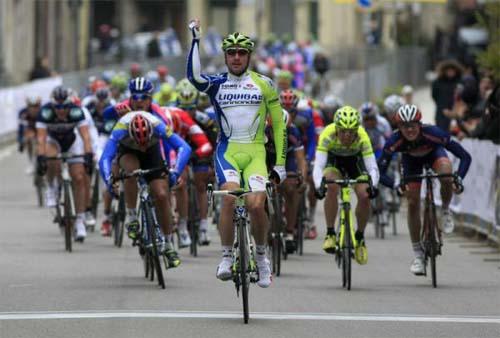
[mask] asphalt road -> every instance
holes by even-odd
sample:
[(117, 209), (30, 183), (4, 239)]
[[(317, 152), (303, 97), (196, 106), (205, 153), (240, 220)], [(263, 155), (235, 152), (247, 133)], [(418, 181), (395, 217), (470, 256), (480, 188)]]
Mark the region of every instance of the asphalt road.
[(162, 290), (144, 278), (142, 264), (135, 249), (129, 243), (120, 249), (115, 248), (109, 238), (102, 238), (97, 232), (90, 234), (83, 245), (75, 244), (73, 253), (65, 253), (62, 238), (48, 211), (37, 207), (33, 188), (29, 177), (24, 174), (25, 158), (20, 156), (11, 147), (0, 151), (0, 327), (0, 338), (29, 337), (215, 337), (454, 337), (500, 337), (500, 271), (498, 262), (484, 262), (485, 258), (499, 258), (481, 244), (456, 235), (446, 238), (443, 255), (438, 262), (438, 288), (433, 290), (429, 277), (414, 277), (409, 271), (412, 254), (403, 213), (399, 219), (399, 234), (382, 240), (375, 240), (371, 226), (366, 232), (370, 263), (365, 266), (354, 265), (352, 291), (347, 291), (341, 288), (341, 275), (331, 256), (324, 254), (320, 249), (324, 232), (323, 211), (318, 210), (320, 237), (313, 241), (306, 241), (304, 257), (292, 256), (283, 264), (281, 277), (275, 278), (270, 289), (261, 289), (253, 284), (250, 293), (251, 320), (248, 326), (242, 323), (241, 300), (237, 298), (232, 282), (219, 282), (214, 276), (219, 257), (219, 245), (213, 228), (213, 244), (207, 248), (201, 248), (199, 258), (193, 258), (185, 251), (181, 251), (183, 261), (180, 268), (166, 272), (167, 288)]

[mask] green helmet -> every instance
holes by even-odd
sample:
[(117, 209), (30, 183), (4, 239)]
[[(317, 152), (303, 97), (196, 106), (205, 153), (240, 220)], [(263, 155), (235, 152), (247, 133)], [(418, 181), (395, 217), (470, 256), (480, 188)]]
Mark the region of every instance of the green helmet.
[(245, 49), (249, 51), (250, 52), (252, 52), (254, 48), (254, 42), (248, 37), (238, 32), (237, 32), (230, 34), (223, 39), (222, 44), (222, 50), (225, 51), (229, 48), (233, 47), (237, 47)]
[(350, 106), (344, 106), (336, 111), (334, 121), (335, 125), (340, 128), (345, 129), (357, 129), (360, 124), (360, 115), (358, 111), (354, 108)]
[(125, 91), (125, 90), (127, 87), (127, 80), (125, 76), (119, 74), (112, 76), (110, 83), (111, 87), (113, 87), (117, 89), (121, 92)]
[(169, 83), (164, 83), (160, 86), (160, 90), (159, 90), (162, 95), (167, 96), (173, 94), (174, 89), (173, 88)]
[(279, 81), (280, 79), (292, 81), (293, 77), (293, 75), (290, 71), (286, 70), (280, 70), (276, 76), (276, 77)]
[(179, 81), (176, 87), (177, 95), (177, 102), (179, 108), (191, 109), (195, 107), (197, 103), (198, 97), (198, 92), (196, 88), (186, 78)]

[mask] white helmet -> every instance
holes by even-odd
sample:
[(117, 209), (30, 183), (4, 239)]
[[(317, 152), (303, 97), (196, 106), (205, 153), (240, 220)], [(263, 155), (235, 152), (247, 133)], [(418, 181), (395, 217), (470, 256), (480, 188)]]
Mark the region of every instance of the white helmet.
[(421, 119), (422, 115), (416, 105), (405, 104), (398, 109), (396, 120), (400, 123), (415, 122), (419, 122)]
[(401, 96), (395, 95), (389, 95), (384, 101), (384, 109), (386, 114), (391, 116), (396, 113), (401, 106), (405, 104), (405, 102)]

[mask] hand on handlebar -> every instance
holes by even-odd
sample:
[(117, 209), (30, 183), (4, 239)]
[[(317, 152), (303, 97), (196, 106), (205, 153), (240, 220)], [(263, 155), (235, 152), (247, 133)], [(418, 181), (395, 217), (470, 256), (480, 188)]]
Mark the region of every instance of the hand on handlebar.
[(455, 174), (453, 181), (453, 189), (456, 194), (461, 194), (464, 190), (463, 182), (461, 177), (459, 175)]

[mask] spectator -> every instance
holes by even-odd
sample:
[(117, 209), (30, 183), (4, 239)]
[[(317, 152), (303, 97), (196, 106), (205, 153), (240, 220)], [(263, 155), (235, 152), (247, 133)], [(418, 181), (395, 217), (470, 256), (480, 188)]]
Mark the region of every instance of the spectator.
[(448, 117), (454, 104), (455, 96), (455, 90), (457, 85), (460, 81), (463, 70), (461, 65), (456, 60), (446, 60), (437, 65), (438, 78), (432, 83), (432, 97), (436, 105), (436, 125), (447, 132), (450, 126), (450, 118)]
[(160, 84), (164, 83), (168, 83), (169, 84), (173, 87), (175, 87), (176, 83), (176, 81), (174, 77), (169, 74), (169, 70), (167, 66), (162, 65), (158, 65), (156, 70), (158, 74), (159, 78), (159, 82)]
[(497, 84), (489, 96), (486, 102), (486, 108), (480, 122), (478, 124), (474, 130), (470, 132), (470, 137), (476, 137), (480, 139), (489, 140), (496, 144), (500, 144), (500, 84)]
[(49, 66), (49, 62), (47, 57), (38, 57), (35, 59), (35, 63), (34, 67), (30, 73), (29, 77), (30, 81), (37, 79), (45, 78), (50, 77), (55, 75), (55, 73), (50, 70)]
[(147, 46), (147, 57), (150, 58), (157, 58), (162, 56), (162, 55), (159, 42), (159, 32), (155, 32), (152, 37)]

